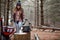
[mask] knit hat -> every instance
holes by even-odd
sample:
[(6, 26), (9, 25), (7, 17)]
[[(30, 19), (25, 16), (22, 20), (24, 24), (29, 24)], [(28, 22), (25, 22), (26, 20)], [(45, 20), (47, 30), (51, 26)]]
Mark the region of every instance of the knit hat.
[(17, 6), (21, 6), (21, 1), (17, 1), (19, 2), (15, 5)]

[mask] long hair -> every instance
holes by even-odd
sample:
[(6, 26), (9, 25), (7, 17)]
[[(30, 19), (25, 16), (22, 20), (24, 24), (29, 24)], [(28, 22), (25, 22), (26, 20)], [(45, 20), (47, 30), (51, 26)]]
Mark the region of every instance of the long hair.
[[(23, 21), (23, 7), (22, 9), (21, 5), (19, 9), (17, 9), (17, 5), (14, 10), (15, 11), (21, 11), (22, 13), (20, 15), (21, 20)], [(14, 18), (15, 21), (15, 16), (16, 16), (14, 12), (14, 16), (13, 14)]]

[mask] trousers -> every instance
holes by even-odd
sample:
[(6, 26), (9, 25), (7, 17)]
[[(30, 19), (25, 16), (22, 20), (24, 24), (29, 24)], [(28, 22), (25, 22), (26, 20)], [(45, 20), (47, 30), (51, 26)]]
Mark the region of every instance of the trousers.
[(19, 33), (19, 31), (23, 25), (23, 22), (17, 22), (19, 23), (15, 22), (16, 29), (16, 33)]

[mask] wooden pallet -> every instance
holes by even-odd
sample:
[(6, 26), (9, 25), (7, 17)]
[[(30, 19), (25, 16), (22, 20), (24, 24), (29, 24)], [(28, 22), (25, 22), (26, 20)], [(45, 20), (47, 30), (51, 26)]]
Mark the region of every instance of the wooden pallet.
[(54, 27), (42, 27), (38, 29), (42, 29), (43, 31), (48, 30), (52, 30), (52, 32), (57, 31), (55, 30), (60, 31), (60, 28)]
[(28, 33), (24, 35), (14, 35), (14, 40), (30, 40), (30, 33)]

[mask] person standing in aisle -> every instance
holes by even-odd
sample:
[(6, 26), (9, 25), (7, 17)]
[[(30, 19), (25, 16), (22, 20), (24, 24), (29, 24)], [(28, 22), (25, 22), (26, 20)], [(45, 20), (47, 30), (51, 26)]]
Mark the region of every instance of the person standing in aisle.
[(21, 28), (23, 24), (23, 15), (24, 17), (23, 12), (23, 8), (21, 6), (21, 1), (17, 1), (19, 2), (17, 3), (15, 9), (13, 11), (13, 20), (16, 27), (16, 33), (18, 33)]

